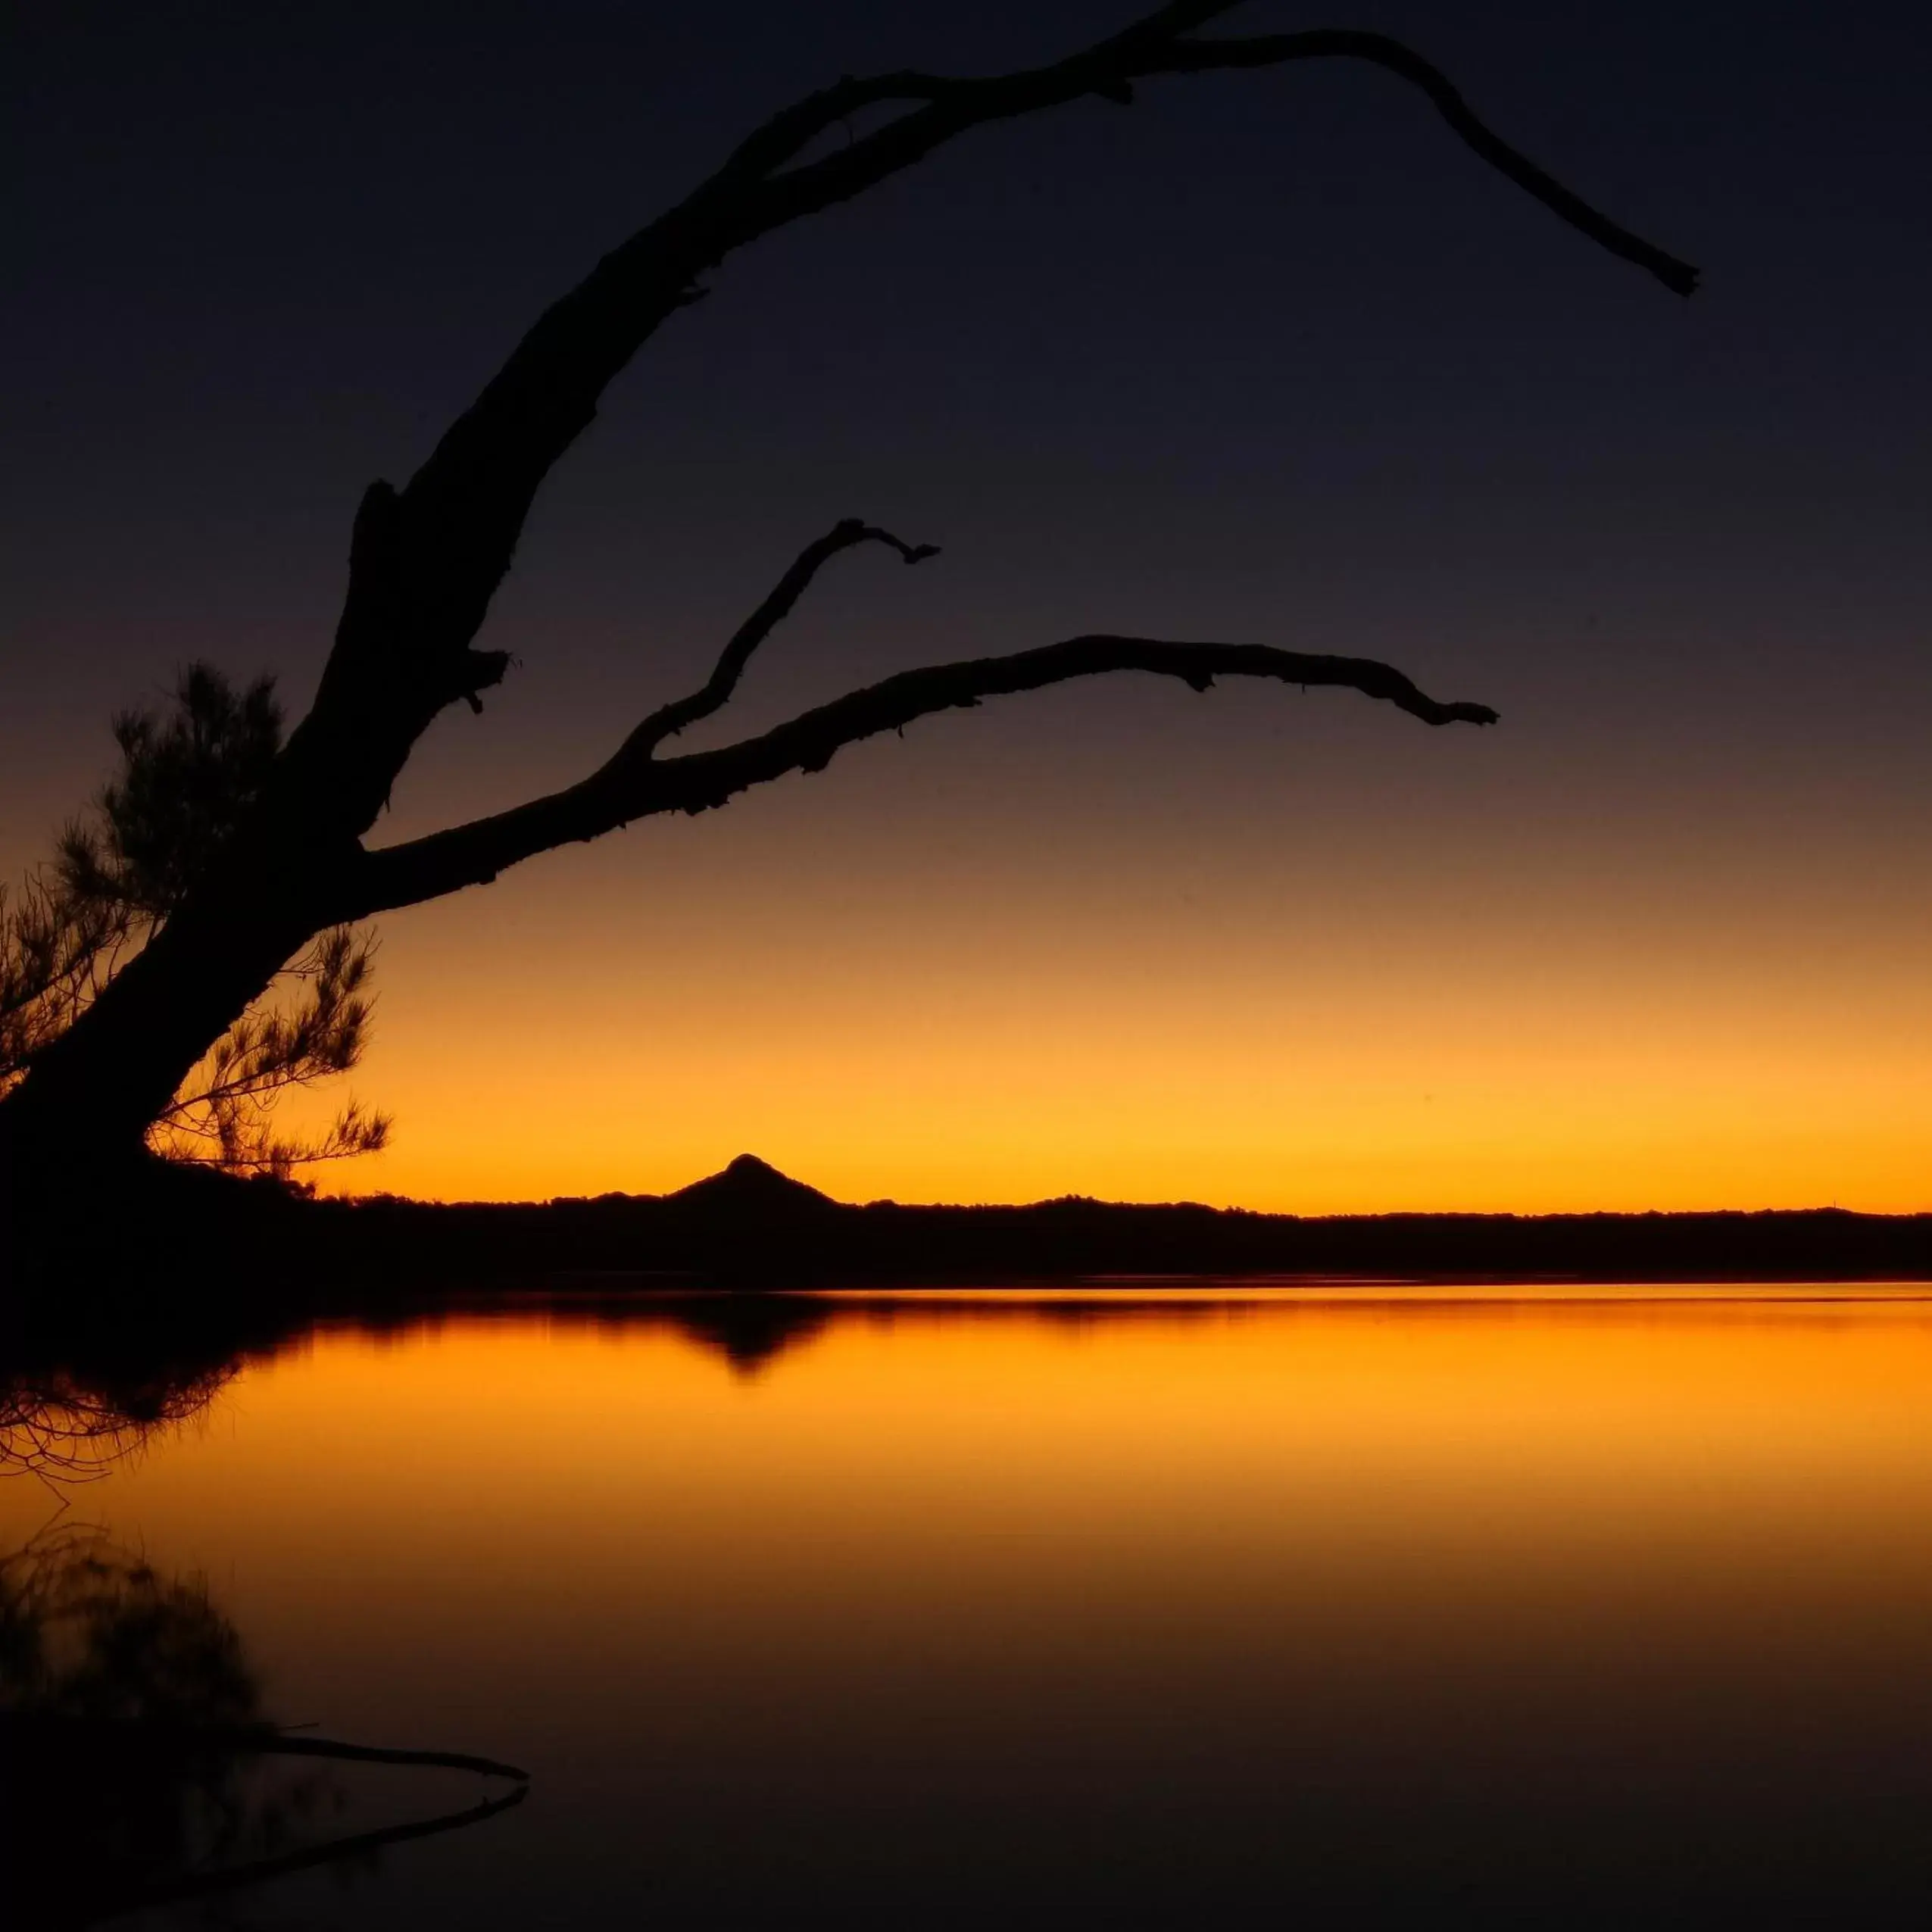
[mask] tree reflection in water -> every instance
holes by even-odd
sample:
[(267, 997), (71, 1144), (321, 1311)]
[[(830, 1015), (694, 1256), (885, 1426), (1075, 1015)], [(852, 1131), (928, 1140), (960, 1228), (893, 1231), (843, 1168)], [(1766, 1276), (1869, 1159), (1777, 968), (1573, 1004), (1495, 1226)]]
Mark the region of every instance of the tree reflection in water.
[[(279, 1730), (269, 1720), (242, 1637), (198, 1578), (171, 1576), (115, 1544), (101, 1528), (56, 1521), (0, 1561), (0, 1859), (11, 1902), (29, 1924), (89, 1924), (142, 1907), (229, 1892), (308, 1867), (372, 1858), (383, 1846), (478, 1822), (520, 1801), (527, 1777), (514, 1767), (463, 1754), (382, 1749)], [(101, 1475), (161, 1428), (198, 1412), (230, 1376), (226, 1365), (112, 1391), (67, 1372), (16, 1379), (0, 1390), (0, 1473), (31, 1474), (58, 1487)], [(338, 1767), (343, 1762), (436, 1767), (513, 1780), (510, 1790), (463, 1809), (374, 1830), (318, 1839), (346, 1809), (349, 1795)]]
[(158, 1430), (186, 1420), (202, 1410), (232, 1378), (240, 1363), (230, 1360), (176, 1373), (163, 1373), (97, 1385), (63, 1367), (0, 1381), (0, 1474), (31, 1473), (58, 1487), (103, 1476), (116, 1462), (135, 1452)]
[[(88, 1924), (145, 1905), (234, 1890), (307, 1867), (368, 1856), (383, 1846), (482, 1821), (521, 1800), (526, 1779), (513, 1767), (462, 1754), (379, 1749), (279, 1729), (269, 1718), (242, 1637), (198, 1579), (170, 1576), (92, 1526), (57, 1524), (0, 1560), (0, 1840), (12, 1899), (40, 1906), (39, 1922)], [(273, 1353), (311, 1325), (301, 1316), (170, 1323), (164, 1337), (134, 1308), (130, 1322), (44, 1336), (0, 1368), (0, 1477), (33, 1475), (63, 1498), (201, 1412), (252, 1360)], [(738, 1375), (754, 1375), (839, 1321), (893, 1322), (907, 1312), (894, 1296), (824, 1298), (774, 1293), (592, 1292), (467, 1300), (457, 1295), (398, 1296), (370, 1309), (331, 1309), (369, 1334), (395, 1334), (518, 1306), (565, 1325), (668, 1329), (722, 1356)], [(339, 1836), (349, 1798), (342, 1767), (349, 1762), (442, 1768), (512, 1781), (467, 1809)], [(1229, 1305), (1208, 1296), (1187, 1304), (1095, 1306), (1091, 1299), (1029, 1300), (1024, 1306), (921, 1304), (919, 1321), (986, 1320), (998, 1315), (1069, 1322), (1225, 1319)]]

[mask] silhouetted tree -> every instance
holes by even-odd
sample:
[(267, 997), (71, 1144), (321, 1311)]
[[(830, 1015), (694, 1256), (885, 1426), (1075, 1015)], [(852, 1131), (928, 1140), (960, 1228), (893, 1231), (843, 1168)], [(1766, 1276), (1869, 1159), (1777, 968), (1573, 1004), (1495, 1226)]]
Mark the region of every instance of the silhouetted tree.
[(202, 1862), (252, 1853), (282, 1836), (285, 1799), (265, 1812), (245, 1781), (245, 1762), (226, 1749), (179, 1746), (175, 1740), (211, 1728), (224, 1732), (261, 1721), (259, 1689), (237, 1633), (197, 1581), (170, 1578), (111, 1544), (98, 1529), (79, 1525), (58, 1528), (0, 1557), (0, 1757), (7, 1762), (13, 1872), (41, 1882), (79, 1924), (109, 1899)]
[[(336, 1864), (364, 1868), (385, 1846), (479, 1823), (521, 1801), (528, 1775), (517, 1767), (467, 1753), (373, 1747), (282, 1730), (270, 1722), (242, 1637), (198, 1579), (172, 1577), (114, 1545), (98, 1528), (58, 1524), (0, 1559), (0, 1841), (10, 1905), (23, 1924), (85, 1925), (138, 1909), (233, 1891), (296, 1871)], [(342, 1837), (315, 1834), (339, 1811), (342, 1793), (330, 1762), (432, 1766), (513, 1781), (510, 1788), (458, 1809)], [(295, 1761), (267, 1774), (264, 1761)]]
[[(0, 888), (0, 1096), (26, 1079), (36, 1061), (80, 1019), (213, 864), (257, 796), (282, 745), (282, 712), (267, 677), (239, 691), (211, 666), (195, 663), (178, 677), (171, 710), (125, 711), (113, 720), (120, 765), (85, 814), (64, 829), (52, 866), (30, 877), (11, 903)], [(322, 1132), (298, 1138), (273, 1131), (274, 1106), (286, 1092), (346, 1072), (360, 1061), (368, 1037), (373, 938), (345, 925), (329, 928), (279, 974), (269, 997), (250, 1006), (198, 1061), (147, 1128), (148, 1145), (173, 1161), (286, 1178), (296, 1167), (376, 1150), (386, 1141), (389, 1121), (350, 1101)]]
[(564, 790), (430, 835), (373, 850), (365, 843), (417, 741), (437, 714), (500, 683), (510, 658), (474, 645), (538, 488), (594, 417), (604, 390), (660, 326), (705, 293), (702, 279), (740, 248), (875, 188), (969, 130), (1091, 98), (1129, 106), (1143, 81), (1338, 58), (1372, 64), (1417, 89), (1466, 147), (1576, 230), (1687, 295), (1696, 271), (1607, 218), (1478, 120), (1446, 76), (1403, 44), (1375, 33), (1330, 30), (1228, 38), (1203, 34), (1233, 0), (1181, 0), (1044, 67), (973, 79), (907, 71), (838, 81), (757, 126), (694, 191), (618, 246), (542, 316), (404, 487), (372, 482), (354, 519), (345, 604), (312, 708), (268, 766), (250, 809), (134, 957), (64, 1033), (33, 1057), (27, 1078), (0, 1106), (0, 1165), (20, 1172), (39, 1150), (134, 1146), (205, 1052), (318, 933), (485, 882), (534, 854), (660, 813), (698, 813), (789, 772), (821, 770), (841, 747), (943, 710), (1103, 673), (1136, 669), (1175, 678), (1197, 691), (1231, 675), (1356, 689), (1432, 725), (1495, 721), (1486, 705), (1436, 701), (1384, 663), (1253, 645), (1085, 635), (1016, 654), (909, 670), (719, 750), (664, 756), (675, 734), (726, 703), (748, 660), (833, 555), (875, 542), (915, 563), (931, 552), (856, 519), (841, 522), (804, 551), (730, 642), (704, 688), (645, 718), (599, 768)]

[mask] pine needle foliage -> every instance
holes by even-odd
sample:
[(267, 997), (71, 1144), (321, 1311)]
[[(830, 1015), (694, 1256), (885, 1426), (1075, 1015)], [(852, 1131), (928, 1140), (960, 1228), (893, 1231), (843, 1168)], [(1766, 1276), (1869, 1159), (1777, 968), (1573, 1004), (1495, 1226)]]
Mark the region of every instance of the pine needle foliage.
[[(113, 722), (119, 765), (86, 812), (61, 831), (54, 859), (11, 895), (0, 886), (0, 1096), (20, 1082), (36, 1058), (73, 1024), (195, 884), (259, 791), (281, 746), (283, 717), (270, 678), (239, 687), (215, 668), (198, 662), (182, 671), (165, 708), (122, 712)], [(369, 1039), (374, 935), (342, 925), (328, 929), (210, 1049), (148, 1130), (149, 1146), (170, 1160), (287, 1181), (304, 1167), (376, 1151), (387, 1143), (391, 1119), (350, 1099), (324, 1131), (304, 1136), (276, 1133), (273, 1112), (286, 1093), (346, 1074), (360, 1062)]]

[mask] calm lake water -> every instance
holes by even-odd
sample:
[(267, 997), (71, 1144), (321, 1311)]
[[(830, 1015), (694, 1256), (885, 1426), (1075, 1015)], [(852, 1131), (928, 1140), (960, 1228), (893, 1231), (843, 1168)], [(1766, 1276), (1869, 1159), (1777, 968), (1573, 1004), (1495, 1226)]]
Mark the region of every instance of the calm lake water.
[[(787, 1298), (736, 1324), (647, 1302), (623, 1314), (536, 1304), (381, 1334), (325, 1329), (242, 1369), (206, 1408), (54, 1504), (31, 1476), (0, 1481), (0, 1547), (196, 1604), (229, 1633), (272, 1717), (342, 1740), (481, 1753), (529, 1768), (525, 1800), (481, 1821), (128, 1924), (407, 1927), (1257, 1924), (1312, 1912), (1314, 1924), (1714, 1924), (1720, 1906), (1749, 1905), (1765, 1924), (1911, 1923), (1932, 1900), (1932, 1301), (1923, 1287), (1205, 1291), (1044, 1302), (1016, 1294)], [(464, 1810), (513, 1788), (464, 1771), (267, 1761), (244, 1782), (235, 1846), (251, 1855)]]

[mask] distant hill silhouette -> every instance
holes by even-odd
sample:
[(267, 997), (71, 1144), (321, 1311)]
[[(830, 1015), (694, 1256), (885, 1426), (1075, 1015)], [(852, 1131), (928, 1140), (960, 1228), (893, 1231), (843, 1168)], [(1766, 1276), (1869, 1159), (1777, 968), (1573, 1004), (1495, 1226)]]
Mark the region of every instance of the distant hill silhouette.
[(789, 1176), (748, 1152), (735, 1156), (724, 1169), (659, 1199), (694, 1204), (703, 1208), (754, 1216), (778, 1216), (838, 1206), (833, 1198)]
[(1237, 1277), (1350, 1281), (1932, 1281), (1932, 1214), (1877, 1216), (1836, 1209), (1543, 1216), (1463, 1213), (1303, 1217), (1182, 1203), (1144, 1206), (1069, 1197), (1023, 1206), (844, 1204), (746, 1153), (716, 1174), (664, 1195), (610, 1194), (523, 1203), (300, 1200), (273, 1187), (154, 1163), (136, 1183), (104, 1190), (87, 1244), (73, 1243), (22, 1296), (0, 1294), (0, 1349), (11, 1329), (51, 1319), (169, 1325), (203, 1306), (245, 1321), (476, 1294), (568, 1285), (572, 1292), (692, 1292), (912, 1285), (1026, 1285)]
[(741, 1287), (929, 1282), (1046, 1282), (1091, 1277), (1259, 1275), (1369, 1279), (1778, 1280), (1932, 1279), (1932, 1215), (1884, 1217), (1831, 1209), (1657, 1214), (1405, 1214), (1306, 1218), (1202, 1206), (1110, 1203), (1075, 1196), (1010, 1207), (841, 1203), (748, 1153), (719, 1172), (663, 1196), (616, 1194), (526, 1204), (314, 1202), (301, 1206), (305, 1244), (364, 1269), (458, 1269), (468, 1278), (623, 1274)]

